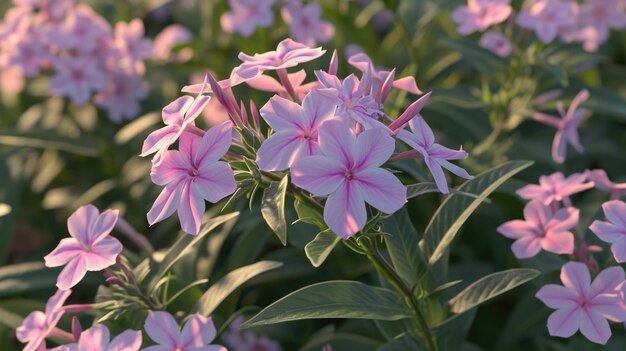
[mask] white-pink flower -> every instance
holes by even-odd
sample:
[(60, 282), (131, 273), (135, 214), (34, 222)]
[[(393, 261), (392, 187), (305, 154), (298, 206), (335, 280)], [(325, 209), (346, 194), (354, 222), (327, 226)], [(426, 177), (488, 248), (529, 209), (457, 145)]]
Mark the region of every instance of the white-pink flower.
[(57, 287), (62, 290), (66, 290), (74, 286), (83, 278), (87, 271), (100, 271), (114, 264), (118, 255), (122, 252), (123, 246), (118, 240), (108, 235), (117, 224), (118, 210), (108, 210), (100, 214), (97, 208), (92, 205), (86, 205), (76, 210), (68, 219), (68, 228), (71, 238), (62, 239), (56, 248), (44, 258), (46, 266), (53, 267), (65, 265), (57, 280)]
[(160, 221), (170, 216), (177, 210), (182, 230), (195, 236), (199, 231), (205, 208), (205, 200), (214, 203), (231, 194), (237, 189), (233, 171), (227, 163), (219, 160), (228, 150), (232, 142), (232, 124), (229, 120), (221, 124), (209, 129), (202, 138), (190, 133), (183, 134), (179, 141), (179, 150), (170, 150), (165, 152), (161, 163), (152, 166), (151, 177), (154, 183), (165, 187), (155, 201), (147, 216), (150, 225)]
[(246, 37), (250, 36), (257, 27), (266, 28), (271, 26), (274, 21), (274, 14), (272, 10), (275, 0), (228, 0), (230, 11), (222, 15), (220, 19), (221, 26), (224, 31), (231, 33), (237, 32)]
[(54, 332), (56, 326), (64, 313), (63, 305), (71, 293), (71, 290), (59, 290), (47, 301), (45, 309), (45, 313), (40, 311), (35, 311), (30, 313), (16, 330), (16, 334), (17, 338), (20, 342), (27, 343), (23, 350), (26, 351), (34, 351), (45, 350), (45, 338)]
[(211, 318), (207, 318), (197, 314), (192, 315), (186, 322), (181, 331), (176, 321), (170, 313), (159, 311), (150, 311), (144, 325), (144, 328), (149, 337), (157, 343), (157, 345), (147, 347), (142, 351), (227, 351), (226, 348), (220, 345), (210, 344), (216, 336), (216, 330), (213, 322)]
[(611, 335), (611, 330), (607, 320), (618, 322), (626, 321), (626, 311), (621, 303), (618, 288), (625, 280), (624, 270), (620, 267), (610, 267), (599, 273), (592, 283), (588, 267), (584, 264), (579, 262), (568, 262), (561, 268), (561, 280), (564, 286), (552, 284), (546, 285), (537, 292), (536, 297), (549, 307), (557, 310), (549, 316), (547, 325), (550, 335), (567, 338), (572, 336), (579, 330), (590, 341), (605, 345)]
[(603, 221), (595, 220), (591, 225), (589, 229), (602, 240), (611, 244), (611, 250), (615, 259), (619, 263), (626, 262), (626, 203), (617, 200), (614, 200), (603, 203), (602, 208), (605, 216), (608, 221)]
[(290, 1), (281, 10), (282, 19), (288, 24), (291, 36), (297, 41), (311, 47), (315, 45), (318, 41), (324, 43), (330, 41), (334, 35), (335, 31), (334, 25), (329, 22), (321, 20), (321, 7), (316, 1), (305, 5), (297, 1)]
[(498, 24), (506, 20), (512, 12), (512, 8), (509, 4), (511, 0), (468, 0), (467, 6), (460, 6), (454, 9), (451, 14), (453, 21), (458, 24), (457, 31), (463, 35), (468, 35), (477, 31), (482, 32), (492, 25)]
[(84, 57), (64, 57), (55, 60), (56, 75), (51, 78), (50, 83), (50, 89), (53, 94), (69, 97), (76, 105), (85, 105), (89, 100), (93, 91), (99, 91), (105, 88), (106, 82), (106, 76), (101, 67), (94, 61)]
[(531, 3), (529, 7), (521, 11), (517, 18), (517, 23), (522, 27), (528, 29), (533, 30), (539, 39), (545, 43), (549, 43), (556, 39), (559, 34), (563, 30), (576, 25), (577, 21), (577, 14), (578, 8), (576, 2), (556, 0), (538, 0)]
[(535, 256), (541, 249), (558, 254), (572, 254), (574, 250), (574, 235), (569, 230), (577, 225), (579, 217), (579, 210), (571, 207), (559, 209), (556, 213), (553, 213), (550, 207), (545, 205), (539, 200), (533, 200), (526, 205), (524, 209), (524, 221), (520, 220), (513, 220), (505, 223), (498, 227), (497, 231), (509, 238), (516, 240), (512, 246), (512, 250), (517, 258), (527, 258)]
[(571, 206), (569, 196), (593, 188), (595, 183), (587, 181), (587, 173), (575, 173), (566, 178), (561, 172), (556, 172), (548, 176), (544, 175), (540, 176), (539, 181), (539, 185), (531, 184), (517, 190), (516, 193), (521, 197), (528, 200), (539, 199), (546, 205), (550, 205), (554, 202), (565, 202), (565, 206)]
[(325, 122), (319, 129), (319, 146), (322, 154), (298, 158), (291, 167), (292, 183), (318, 196), (328, 196), (324, 209), (324, 220), (331, 230), (346, 240), (363, 228), (367, 220), (366, 202), (382, 212), (390, 214), (401, 208), (406, 201), (406, 187), (390, 172), (380, 167), (389, 159), (395, 148), (395, 141), (389, 134), (381, 129), (369, 129), (356, 136), (346, 123), (334, 120)]

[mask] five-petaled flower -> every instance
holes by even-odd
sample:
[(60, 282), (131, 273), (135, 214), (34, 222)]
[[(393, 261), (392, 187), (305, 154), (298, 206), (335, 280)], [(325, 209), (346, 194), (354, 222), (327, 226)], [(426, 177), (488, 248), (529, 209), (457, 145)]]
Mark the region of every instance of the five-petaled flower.
[(549, 316), (547, 325), (550, 335), (569, 338), (578, 330), (590, 341), (601, 344), (605, 344), (611, 336), (611, 331), (607, 319), (616, 322), (626, 321), (626, 310), (622, 307), (618, 289), (620, 284), (624, 282), (625, 276), (624, 270), (620, 267), (610, 267), (599, 273), (592, 284), (588, 267), (581, 262), (568, 262), (561, 268), (561, 280), (564, 286), (550, 284), (543, 287), (537, 292), (536, 297), (549, 307), (557, 310)]
[(210, 344), (216, 336), (216, 330), (213, 322), (211, 318), (207, 318), (197, 314), (192, 315), (190, 319), (186, 322), (181, 331), (176, 321), (172, 315), (166, 312), (158, 311), (150, 311), (144, 325), (144, 329), (150, 338), (155, 341), (158, 345), (147, 347), (142, 351), (226, 351), (226, 348), (220, 345)]
[(576, 25), (576, 17), (577, 5), (575, 2), (555, 0), (537, 0), (528, 7), (520, 12), (517, 18), (517, 22), (521, 27), (534, 30), (538, 38), (544, 43), (550, 43), (563, 31), (568, 28)]
[(114, 337), (111, 341), (109, 329), (105, 325), (97, 324), (81, 333), (77, 343), (67, 345), (61, 350), (74, 351), (92, 351), (96, 350), (101, 351), (137, 351), (140, 349), (142, 342), (142, 333), (139, 331), (129, 329)]
[(271, 137), (264, 141), (257, 153), (257, 162), (260, 169), (269, 171), (282, 170), (289, 168), (299, 157), (315, 155), (319, 153), (318, 130), (323, 123), (334, 117), (335, 105), (327, 98), (320, 94), (318, 90), (314, 90), (305, 96), (302, 106), (279, 96), (272, 97), (269, 101), (260, 111), (261, 115), (275, 132)]
[(466, 179), (472, 179), (473, 177), (460, 167), (451, 163), (447, 160), (454, 160), (463, 159), (468, 156), (467, 152), (461, 150), (453, 150), (436, 143), (433, 132), (422, 117), (418, 116), (412, 119), (408, 123), (412, 131), (412, 133), (404, 129), (398, 132), (397, 137), (406, 143), (424, 157), (425, 162), (433, 177), (440, 192), (445, 193), (449, 193), (449, 189), (447, 183), (442, 167), (447, 169), (459, 177)]
[(534, 200), (525, 205), (524, 212), (525, 221), (519, 220), (513, 220), (505, 223), (498, 227), (497, 231), (509, 238), (516, 240), (512, 246), (512, 250), (517, 258), (527, 258), (535, 256), (542, 249), (558, 254), (572, 254), (574, 250), (574, 235), (569, 230), (578, 224), (579, 214), (579, 210), (571, 207), (559, 209), (556, 213), (552, 212), (551, 208), (545, 205), (539, 200)]
[(257, 27), (265, 28), (271, 26), (274, 21), (274, 15), (272, 7), (276, 0), (228, 0), (230, 10), (222, 15), (220, 19), (220, 23), (223, 30), (230, 33), (236, 32), (247, 37), (251, 35)]
[(390, 172), (379, 167), (391, 157), (395, 147), (394, 139), (386, 132), (381, 129), (367, 130), (356, 136), (346, 124), (340, 121), (335, 120), (324, 123), (319, 129), (319, 146), (322, 154), (298, 158), (291, 168), (292, 180), (294, 184), (318, 196), (328, 196), (324, 209), (324, 219), (329, 228), (345, 240), (363, 228), (367, 218), (365, 202), (385, 213), (393, 213), (402, 207), (406, 201), (406, 187)]
[(586, 182), (587, 178), (587, 173), (575, 173), (565, 178), (562, 172), (557, 172), (550, 175), (542, 175), (539, 179), (539, 185), (531, 184), (517, 190), (516, 193), (521, 197), (528, 200), (537, 199), (541, 200), (545, 205), (549, 205), (563, 201), (566, 206), (570, 206), (571, 202), (569, 196), (595, 187), (593, 182)]
[(233, 171), (227, 163), (219, 160), (228, 150), (232, 142), (232, 124), (229, 120), (208, 130), (202, 138), (190, 133), (183, 134), (179, 141), (179, 150), (169, 150), (164, 153), (162, 163), (152, 166), (151, 177), (154, 183), (165, 187), (155, 201), (147, 216), (150, 225), (160, 221), (172, 215), (174, 211), (178, 209), (178, 215), (183, 231), (194, 235), (198, 233), (205, 208), (205, 200), (214, 203), (231, 194), (237, 189)]
[(63, 306), (64, 303), (71, 293), (71, 290), (59, 290), (47, 301), (45, 309), (45, 313), (40, 311), (34, 311), (30, 313), (16, 330), (16, 334), (17, 338), (20, 342), (27, 343), (23, 350), (26, 351), (45, 350), (45, 338), (55, 331), (56, 326), (64, 313)]
[(457, 31), (463, 35), (468, 35), (477, 31), (481, 32), (485, 30), (490, 26), (503, 22), (509, 17), (512, 12), (512, 8), (509, 4), (511, 0), (468, 0), (467, 6), (458, 6), (451, 14), (452, 18), (458, 25)]
[(626, 203), (617, 200), (613, 200), (603, 203), (602, 208), (605, 216), (608, 221), (603, 221), (595, 220), (590, 227), (590, 230), (598, 236), (602, 240), (611, 244), (611, 250), (616, 261), (620, 263), (626, 262)]
[(100, 271), (114, 264), (118, 255), (122, 252), (123, 246), (117, 239), (109, 236), (118, 220), (118, 210), (108, 210), (100, 214), (97, 208), (92, 205), (86, 205), (76, 210), (68, 219), (68, 228), (71, 238), (62, 239), (56, 248), (44, 258), (46, 266), (53, 267), (65, 265), (65, 267), (58, 276), (57, 287), (62, 290), (66, 290), (74, 286), (83, 278), (87, 271)]
[(587, 171), (589, 180), (594, 181), (596, 189), (602, 190), (611, 193), (611, 199), (614, 200), (619, 199), (622, 195), (626, 194), (626, 182), (621, 183), (617, 183), (613, 182), (609, 179), (607, 174), (605, 170), (599, 169), (596, 169)]
[(314, 46), (318, 40), (321, 42), (327, 42), (333, 38), (335, 32), (335, 28), (333, 24), (329, 22), (321, 20), (321, 7), (317, 2), (312, 2), (306, 5), (296, 1), (286, 3), (286, 5), (281, 9), (281, 14), (284, 20), (288, 25), (291, 36), (297, 41), (309, 46)]

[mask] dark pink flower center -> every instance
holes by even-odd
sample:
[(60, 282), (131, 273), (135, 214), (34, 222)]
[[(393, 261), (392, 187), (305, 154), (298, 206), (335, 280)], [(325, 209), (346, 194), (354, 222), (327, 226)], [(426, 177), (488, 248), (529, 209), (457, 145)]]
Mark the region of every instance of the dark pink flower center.
[(189, 175), (190, 176), (194, 178), (198, 176), (198, 169), (194, 167), (195, 168), (190, 169), (188, 173)]
[(352, 172), (352, 171), (347, 170), (349, 171), (347, 171), (345, 172), (344, 177), (347, 180), (352, 180), (354, 176)]

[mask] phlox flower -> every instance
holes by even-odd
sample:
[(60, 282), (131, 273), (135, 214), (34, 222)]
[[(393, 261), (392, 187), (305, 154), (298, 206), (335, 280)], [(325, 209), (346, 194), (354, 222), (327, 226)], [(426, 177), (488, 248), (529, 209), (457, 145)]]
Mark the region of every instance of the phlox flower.
[[(208, 103), (205, 109), (203, 109), (202, 114), (204, 120), (207, 125), (211, 127), (218, 125), (228, 120), (229, 120), (228, 111), (221, 104), (218, 99), (211, 99)], [(199, 73), (195, 73), (190, 76), (190, 81), (192, 84), (197, 83), (202, 85), (204, 74)]]
[(56, 326), (64, 313), (63, 305), (71, 293), (71, 290), (59, 290), (46, 302), (45, 313), (37, 310), (30, 313), (16, 330), (16, 334), (17, 338), (20, 342), (27, 343), (23, 350), (26, 351), (45, 350), (45, 338), (54, 332)]
[(202, 138), (190, 133), (183, 134), (179, 141), (179, 150), (169, 150), (165, 152), (161, 163), (152, 165), (151, 178), (154, 183), (165, 187), (155, 201), (147, 216), (150, 225), (160, 221), (172, 215), (174, 211), (178, 210), (178, 215), (183, 231), (194, 235), (198, 233), (205, 208), (205, 200), (215, 203), (234, 192), (236, 188), (236, 184), (233, 171), (228, 164), (219, 160), (228, 150), (232, 142), (232, 124), (229, 120), (221, 124), (209, 129)]
[[(190, 96), (183, 96), (178, 98), (163, 108), (162, 113), (162, 118), (166, 126), (150, 133), (143, 143), (142, 152), (140, 156), (144, 157), (156, 152), (153, 162), (156, 164), (160, 163), (163, 155), (172, 144), (178, 140), (188, 126), (195, 126), (195, 120), (204, 109), (210, 101), (211, 97), (207, 95), (198, 95), (195, 99)], [(204, 85), (206, 85), (206, 79)]]
[(483, 34), (479, 41), (479, 46), (486, 49), (503, 58), (508, 57), (512, 53), (513, 47), (511, 43), (506, 36), (498, 32), (490, 31)]
[(300, 157), (315, 155), (319, 153), (318, 130), (323, 123), (334, 117), (335, 113), (335, 105), (317, 90), (313, 90), (305, 96), (302, 106), (279, 96), (272, 97), (260, 111), (261, 115), (275, 132), (262, 144), (257, 153), (257, 162), (260, 169), (268, 171), (286, 170)]
[(223, 30), (229, 33), (239, 33), (245, 37), (249, 37), (257, 27), (266, 28), (271, 26), (274, 21), (274, 14), (272, 10), (275, 0), (228, 0), (230, 11), (223, 14), (220, 19), (220, 23)]
[(318, 196), (328, 196), (324, 208), (324, 220), (331, 230), (345, 240), (363, 228), (367, 219), (365, 202), (383, 212), (390, 214), (401, 208), (406, 201), (406, 188), (391, 172), (380, 168), (390, 157), (395, 147), (394, 139), (386, 132), (381, 129), (366, 130), (356, 136), (349, 126), (341, 121), (334, 120), (325, 122), (319, 129), (319, 146), (322, 154), (297, 158), (291, 169), (292, 183)]
[(400, 130), (397, 134), (398, 138), (407, 144), (423, 156), (424, 160), (434, 179), (440, 192), (445, 193), (449, 193), (447, 182), (442, 168), (445, 168), (454, 174), (465, 179), (472, 179), (473, 177), (460, 167), (449, 162), (449, 160), (457, 160), (466, 158), (469, 155), (463, 149), (453, 150), (436, 143), (432, 129), (428, 125), (422, 117), (419, 115), (408, 122), (411, 132), (404, 129)]
[(574, 250), (574, 235), (569, 230), (577, 225), (579, 217), (579, 210), (571, 207), (559, 209), (556, 213), (553, 213), (549, 206), (544, 205), (540, 200), (533, 200), (526, 205), (524, 209), (524, 216), (525, 220), (513, 220), (503, 224), (498, 227), (497, 231), (509, 238), (516, 240), (512, 246), (512, 250), (517, 258), (527, 258), (535, 256), (541, 249), (558, 254), (572, 254)]
[(142, 342), (142, 335), (140, 331), (132, 330), (128, 329), (115, 337), (111, 341), (109, 329), (105, 325), (97, 324), (81, 333), (78, 342), (64, 346), (62, 350), (73, 351), (137, 351), (140, 349)]
[(111, 29), (108, 23), (89, 6), (84, 4), (79, 4), (70, 10), (62, 23), (52, 33), (49, 37), (51, 43), (57, 45), (61, 48), (69, 50), (76, 50), (82, 53), (88, 53), (94, 50), (98, 44), (99, 37), (110, 35)]
[[(348, 63), (364, 73), (368, 70), (370, 70), (374, 81), (374, 86), (381, 87), (391, 72), (384, 70), (377, 70), (374, 65), (370, 57), (364, 53), (360, 52), (349, 56)], [(417, 85), (414, 77), (409, 76), (396, 79), (393, 80), (392, 86), (398, 89), (406, 91), (413, 94), (422, 94), (422, 92)], [(377, 101), (381, 103), (385, 101)]]
[(240, 53), (238, 57), (243, 63), (234, 69), (232, 75), (236, 75), (244, 79), (251, 79), (262, 74), (264, 71), (273, 70), (279, 70), (297, 66), (298, 64), (307, 62), (315, 59), (323, 55), (326, 52), (320, 48), (311, 48), (303, 44), (297, 42), (291, 39), (285, 39), (278, 44), (276, 51), (271, 51), (260, 54), (255, 54), (252, 56)]
[(353, 73), (342, 81), (336, 76), (319, 70), (314, 72), (323, 87), (328, 88), (323, 90), (323, 94), (335, 100), (337, 106), (336, 115), (343, 119), (346, 123), (351, 120), (357, 123), (365, 129), (378, 128), (387, 128), (378, 119), (382, 112), (382, 107), (371, 94), (371, 86), (364, 85)]
[(458, 26), (457, 31), (462, 35), (468, 35), (477, 31), (482, 32), (490, 26), (504, 22), (510, 16), (512, 9), (509, 4), (511, 0), (468, 0), (467, 6), (460, 6), (454, 9), (451, 15), (452, 19)]
[(100, 214), (97, 208), (92, 205), (87, 205), (79, 208), (68, 218), (68, 228), (71, 238), (64, 238), (52, 252), (44, 257), (46, 266), (53, 267), (65, 265), (57, 280), (57, 287), (62, 290), (66, 290), (74, 286), (83, 278), (87, 271), (100, 271), (114, 264), (118, 255), (122, 252), (123, 246), (117, 239), (109, 236), (118, 220), (118, 210), (108, 210)]
[(566, 112), (561, 101), (557, 103), (557, 109), (561, 117), (559, 118), (538, 112), (533, 114), (533, 119), (551, 126), (557, 129), (552, 147), (552, 156), (555, 162), (559, 163), (563, 163), (566, 157), (567, 143), (571, 144), (578, 152), (583, 153), (585, 148), (580, 144), (578, 131), (577, 129), (583, 118), (589, 111), (585, 109), (579, 109), (579, 105), (584, 102), (589, 98), (589, 91), (583, 90), (575, 96)]
[(223, 333), (222, 338), (228, 346), (230, 351), (247, 351), (251, 350), (266, 351), (281, 351), (282, 349), (280, 345), (277, 341), (271, 339), (266, 336), (260, 336), (248, 331), (242, 332), (240, 329), (241, 324), (246, 320), (243, 316), (238, 316), (231, 324), (228, 330)]
[(626, 262), (626, 203), (617, 200), (613, 200), (603, 203), (602, 208), (605, 216), (608, 221), (603, 221), (595, 220), (591, 225), (589, 229), (602, 240), (608, 243), (611, 243), (611, 250), (615, 259), (619, 263)]
[(105, 88), (106, 80), (106, 76), (96, 62), (84, 57), (63, 57), (55, 60), (56, 75), (51, 78), (50, 83), (50, 89), (53, 94), (69, 97), (76, 105), (85, 105), (90, 99), (92, 90), (99, 91)]
[(128, 23), (122, 22), (118, 22), (115, 27), (115, 33), (114, 37), (116, 49), (120, 50), (122, 65), (141, 75), (145, 72), (145, 67), (143, 60), (152, 56), (152, 42), (144, 37), (144, 27), (143, 22), (139, 19), (134, 19)]
[(621, 322), (626, 320), (626, 311), (621, 305), (621, 299), (618, 293), (618, 286), (624, 282), (625, 276), (623, 268), (617, 266), (608, 268), (599, 273), (597, 277), (591, 282), (589, 270), (585, 264), (578, 262), (567, 262), (561, 269), (561, 280), (564, 286), (552, 284), (545, 285), (537, 292), (536, 297), (549, 307), (557, 310), (549, 316), (547, 324), (550, 335), (567, 338), (571, 336), (579, 330), (590, 341), (601, 344), (606, 344), (611, 335), (610, 327), (607, 320)]
[[(289, 94), (284, 86), (274, 78), (268, 75), (260, 75), (252, 79), (246, 81), (247, 84), (253, 88), (259, 90), (277, 93), (280, 97), (289, 98)], [(293, 73), (288, 73), (288, 77), (289, 81), (297, 95), (301, 99), (315, 87), (319, 84), (317, 82), (303, 83), (306, 78), (306, 70), (300, 70)]]
[(626, 6), (622, 0), (587, 0), (580, 8), (579, 19), (582, 26), (591, 26), (603, 29), (608, 31), (610, 29), (623, 30), (626, 26)]
[(139, 101), (147, 96), (147, 85), (139, 76), (130, 72), (117, 71), (108, 73), (108, 80), (105, 87), (99, 93), (94, 96), (94, 101), (97, 106), (106, 110), (110, 120), (114, 122), (120, 122), (124, 119), (131, 119), (138, 115), (140, 111), (140, 106)]
[(568, 1), (554, 0), (538, 0), (533, 2), (528, 8), (521, 11), (517, 18), (517, 23), (522, 27), (528, 29), (533, 30), (539, 39), (544, 43), (549, 43), (556, 39), (559, 34), (563, 30), (576, 25), (577, 20), (576, 16), (578, 8), (576, 3)]
[(226, 348), (220, 345), (210, 344), (216, 336), (216, 329), (211, 318), (207, 318), (197, 314), (192, 315), (187, 321), (183, 327), (181, 332), (177, 323), (173, 316), (167, 312), (157, 311), (150, 311), (144, 325), (144, 329), (150, 338), (159, 345), (149, 346), (142, 351), (226, 351)]
[(172, 24), (163, 29), (157, 36), (154, 41), (153, 50), (153, 57), (157, 59), (184, 62), (190, 59), (193, 55), (193, 50), (190, 48), (185, 48), (175, 53), (171, 49), (178, 45), (190, 42), (193, 38), (193, 34), (188, 29), (181, 25), (176, 24)]
[(594, 169), (587, 172), (589, 180), (594, 181), (596, 189), (602, 190), (610, 193), (613, 200), (618, 199), (623, 195), (626, 194), (626, 183), (614, 183), (609, 179), (607, 174), (604, 170), (600, 169)]
[(53, 58), (49, 51), (47, 44), (39, 38), (37, 38), (33, 35), (29, 34), (21, 38), (20, 41), (15, 44), (15, 49), (8, 55), (8, 66), (15, 66), (20, 68), (26, 77), (33, 77), (39, 74), (41, 67), (49, 63)]
[(540, 176), (539, 181), (539, 185), (532, 184), (524, 186), (515, 192), (524, 199), (530, 200), (537, 199), (541, 200), (546, 206), (563, 201), (566, 206), (571, 206), (569, 196), (590, 189), (594, 187), (594, 182), (589, 182), (585, 183), (587, 180), (587, 173), (575, 173), (566, 178), (561, 172), (556, 172), (548, 176), (544, 175)]
[(311, 47), (316, 45), (317, 41), (324, 43), (330, 41), (334, 35), (335, 31), (334, 25), (329, 22), (321, 20), (321, 8), (319, 4), (315, 2), (310, 3), (305, 5), (297, 1), (293, 1), (287, 3), (281, 10), (282, 18), (289, 27), (290, 35), (297, 41)]

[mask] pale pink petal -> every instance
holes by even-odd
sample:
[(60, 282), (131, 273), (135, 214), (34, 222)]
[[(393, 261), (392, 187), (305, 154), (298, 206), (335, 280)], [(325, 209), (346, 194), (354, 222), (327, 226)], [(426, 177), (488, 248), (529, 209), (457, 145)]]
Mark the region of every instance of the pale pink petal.
[(92, 246), (90, 251), (83, 253), (86, 261), (86, 269), (89, 271), (100, 271), (114, 264), (115, 264), (117, 256), (122, 252), (123, 248), (122, 244), (116, 238), (104, 238)]
[(20, 326), (16, 330), (16, 335), (17, 339), (21, 342), (28, 342), (36, 339), (41, 337), (42, 331), (44, 331), (46, 327), (46, 316), (43, 312), (39, 311), (33, 311), (25, 318)]
[(322, 156), (309, 156), (296, 160), (291, 169), (291, 175), (293, 184), (312, 193), (317, 196), (324, 196), (334, 192), (345, 181), (346, 168), (335, 160)]
[(63, 238), (54, 250), (50, 253), (44, 257), (46, 267), (55, 267), (59, 266), (64, 265), (72, 259), (83, 251), (83, 249), (79, 242), (74, 238)]
[(205, 202), (201, 194), (197, 191), (197, 187), (193, 186), (194, 182), (187, 182), (182, 187), (178, 210), (178, 215), (182, 230), (187, 233), (194, 235), (198, 233), (202, 222), (202, 217), (205, 210)]
[(527, 236), (521, 238), (517, 240), (512, 244), (511, 248), (516, 258), (520, 259), (534, 257), (541, 249), (541, 242), (540, 238), (532, 236)]
[(607, 219), (611, 222), (621, 227), (622, 228), (626, 229), (626, 203), (616, 200), (606, 202), (602, 205), (603, 211)]
[(361, 191), (364, 200), (371, 205), (381, 211), (387, 214), (391, 214), (400, 209), (406, 203), (407, 189), (393, 174), (386, 170), (378, 168), (371, 168), (358, 173), (353, 179), (353, 181), (358, 181)]
[(172, 215), (179, 204), (181, 195), (182, 181), (177, 183), (169, 183), (162, 191), (155, 201), (147, 216), (149, 224), (151, 225), (164, 219)]
[(278, 96), (273, 96), (260, 110), (260, 114), (270, 126), (272, 129), (281, 131), (286, 130), (301, 130), (303, 126), (302, 107), (294, 102)]
[(56, 286), (61, 290), (67, 290), (74, 286), (80, 282), (86, 273), (86, 262), (84, 256), (80, 254), (73, 259), (69, 262), (61, 272), (58, 277)]
[(256, 162), (261, 170), (270, 171), (281, 171), (287, 169), (306, 151), (305, 139), (293, 131), (282, 131), (274, 134), (263, 142), (258, 150)]
[(396, 88), (409, 92), (413, 94), (422, 94), (422, 92), (418, 87), (417, 85), (414, 77), (405, 77), (397, 79), (393, 82), (393, 86)]
[(207, 345), (216, 337), (216, 329), (211, 318), (205, 317), (195, 313), (185, 324), (182, 330), (182, 334), (181, 343), (184, 348), (194, 346), (198, 347)]
[(395, 149), (395, 141), (386, 131), (379, 129), (371, 129), (363, 132), (357, 136), (357, 147), (358, 153), (354, 162), (355, 170), (365, 169), (373, 167), (379, 167), (389, 160)]
[(192, 121), (199, 116), (206, 107), (210, 101), (211, 97), (207, 95), (199, 95), (193, 103), (188, 110), (184, 111), (184, 116), (183, 120), (186, 122)]
[(212, 203), (216, 203), (227, 196), (233, 193), (236, 189), (237, 185), (234, 178), (234, 174), (228, 163), (220, 161), (218, 161), (203, 169), (202, 168), (192, 183), (192, 193), (196, 194)]
[(560, 278), (563, 283), (567, 288), (573, 289), (581, 296), (587, 296), (590, 284), (590, 275), (589, 270), (585, 264), (578, 262), (569, 262), (562, 266)]
[(546, 229), (549, 231), (557, 231), (568, 230), (574, 227), (578, 224), (579, 218), (579, 210), (575, 208), (571, 207), (566, 207), (568, 208), (563, 208), (557, 211), (553, 218), (546, 224)]
[(98, 208), (90, 204), (89, 205), (83, 206), (79, 208), (68, 218), (67, 222), (68, 230), (71, 236), (77, 239), (79, 243), (84, 244), (89, 243), (89, 236), (88, 231), (91, 226), (96, 220), (99, 214)]
[(107, 350), (109, 344), (110, 338), (110, 334), (108, 328), (101, 324), (97, 324), (86, 330), (82, 333), (78, 342), (78, 351)]
[(605, 269), (598, 274), (591, 285), (589, 291), (589, 298), (595, 298), (598, 294), (609, 293), (615, 293), (618, 287), (625, 279), (625, 273), (623, 268), (619, 266), (613, 266)]
[(567, 309), (571, 308), (578, 307), (578, 295), (572, 290), (562, 286), (553, 284), (549, 284), (544, 286), (537, 292), (535, 296), (543, 302), (547, 306), (554, 309)]
[(115, 337), (111, 342), (107, 351), (135, 351), (139, 350), (142, 344), (142, 335), (141, 331), (131, 330), (126, 330), (120, 334)]
[(602, 314), (592, 309), (583, 309), (581, 312), (580, 329), (581, 333), (588, 339), (593, 342), (604, 345), (609, 339), (611, 335), (610, 327), (608, 322), (602, 315)]
[(596, 220), (588, 228), (602, 240), (609, 243), (613, 243), (626, 238), (626, 228), (618, 227), (612, 223)]
[(117, 222), (119, 214), (119, 210), (111, 210), (109, 209), (100, 214), (95, 222), (93, 222), (89, 230), (89, 236), (91, 244), (95, 243), (100, 240), (111, 232), (115, 226)]
[(349, 129), (345, 123), (337, 120), (331, 120), (324, 123), (319, 129), (319, 144), (321, 149), (325, 156), (336, 160), (340, 163), (346, 166), (354, 164), (354, 157), (357, 153), (357, 147), (354, 133)]
[(595, 297), (588, 303), (589, 308), (598, 313), (602, 315), (603, 317), (615, 322), (626, 322), (626, 310), (622, 301), (619, 295), (615, 294), (602, 294)]
[(578, 330), (581, 323), (582, 315), (582, 311), (577, 306), (573, 307), (559, 309), (550, 315), (547, 322), (548, 328), (550, 335), (568, 338), (570, 337)]
[(164, 153), (160, 163), (153, 166), (150, 173), (151, 179), (155, 184), (164, 186), (172, 182), (177, 182), (188, 176), (189, 170), (193, 168), (189, 161), (188, 157), (187, 157), (179, 151), (175, 150), (171, 150)]
[(471, 175), (464, 169), (448, 161), (443, 159), (435, 158), (437, 162), (442, 167), (446, 169), (455, 175), (462, 178), (467, 179), (471, 179), (475, 178)]
[(552, 215), (550, 208), (544, 205), (541, 201), (537, 200), (533, 200), (528, 203), (524, 208), (524, 216), (527, 221), (536, 225), (537, 226), (542, 226), (546, 224), (551, 219)]
[(409, 121), (409, 125), (416, 139), (418, 144), (422, 145), (423, 147), (427, 148), (435, 142), (435, 140), (433, 132), (429, 125), (425, 122), (424, 118), (419, 116)]
[(611, 252), (612, 252), (615, 259), (618, 263), (621, 263), (626, 262), (626, 237), (623, 237), (623, 238), (617, 241), (611, 245)]
[(438, 188), (440, 192), (445, 194), (449, 193), (449, 190), (445, 176), (441, 167), (437, 160), (429, 157), (425, 157), (425, 162), (429, 170), (433, 177)]
[(226, 121), (221, 124), (210, 128), (197, 144), (194, 155), (195, 165), (198, 166), (218, 161), (228, 150), (232, 142), (232, 133), (233, 125), (231, 121)]
[(180, 126), (174, 124), (163, 127), (149, 134), (147, 138), (144, 141), (142, 149), (140, 156), (144, 157), (151, 154), (163, 149), (167, 149), (175, 140), (175, 137), (180, 130)]
[(165, 106), (162, 110), (162, 117), (165, 124), (170, 125), (181, 125), (184, 119), (183, 117), (185, 112), (191, 107), (194, 101), (193, 97), (186, 95), (178, 98), (174, 101)]
[(529, 200), (532, 199), (539, 199), (543, 200), (545, 196), (545, 191), (541, 186), (533, 184), (529, 184), (517, 190), (516, 192), (521, 198)]
[(552, 147), (552, 157), (556, 163), (563, 163), (566, 157), (566, 153), (567, 141), (563, 134), (562, 130), (558, 130), (555, 135)]
[(552, 232), (548, 231), (541, 241), (541, 245), (544, 250), (558, 254), (572, 254), (574, 251), (574, 235), (570, 232), (566, 231)]
[(159, 311), (150, 311), (144, 325), (144, 329), (150, 338), (159, 344), (171, 348), (168, 350), (176, 349), (180, 342), (181, 335), (180, 334), (178, 324), (170, 313)]
[(366, 222), (367, 216), (365, 203), (361, 192), (354, 183), (348, 181), (340, 185), (338, 189), (329, 196), (326, 202), (324, 210), (324, 220), (331, 230), (344, 239), (348, 238), (362, 229)]
[(303, 121), (307, 127), (317, 127), (323, 122), (333, 117), (336, 109), (336, 106), (328, 96), (332, 92), (329, 92), (325, 95), (319, 92), (319, 88), (308, 93), (304, 98), (302, 106), (303, 106)]
[(521, 220), (511, 220), (500, 225), (497, 229), (497, 231), (506, 237), (512, 239), (518, 239), (527, 236), (535, 236), (538, 230), (533, 223)]

